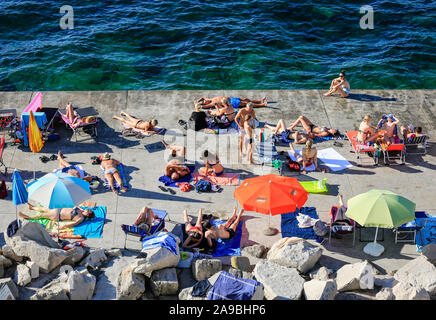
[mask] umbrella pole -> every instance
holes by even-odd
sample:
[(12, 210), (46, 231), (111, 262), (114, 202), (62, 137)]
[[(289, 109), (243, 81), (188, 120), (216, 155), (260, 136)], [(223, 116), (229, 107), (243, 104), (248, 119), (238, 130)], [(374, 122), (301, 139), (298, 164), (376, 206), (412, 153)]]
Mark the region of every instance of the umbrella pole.
[[(34, 158), (34, 171), (33, 180), (36, 180), (36, 161)], [(35, 152), (33, 152), (34, 156), (35, 159)]]
[(378, 227), (377, 225), (376, 229), (374, 243), (374, 247), (376, 244), (377, 237), (378, 231)]

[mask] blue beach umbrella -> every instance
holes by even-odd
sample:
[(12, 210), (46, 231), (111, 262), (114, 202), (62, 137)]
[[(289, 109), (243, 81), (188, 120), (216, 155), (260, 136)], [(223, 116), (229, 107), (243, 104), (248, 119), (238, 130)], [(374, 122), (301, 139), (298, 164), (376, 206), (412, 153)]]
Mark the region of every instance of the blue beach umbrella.
[(65, 173), (50, 173), (27, 185), (27, 189), (29, 193), (29, 199), (37, 202), (50, 209), (61, 208), (73, 208), (79, 205), (91, 197), (90, 187), (88, 182)]
[(13, 203), (16, 207), (16, 219), (18, 223), (17, 206), (21, 204), (27, 203), (28, 199), (28, 193), (20, 175), (18, 171), (15, 169), (12, 176), (13, 183), (12, 196)]

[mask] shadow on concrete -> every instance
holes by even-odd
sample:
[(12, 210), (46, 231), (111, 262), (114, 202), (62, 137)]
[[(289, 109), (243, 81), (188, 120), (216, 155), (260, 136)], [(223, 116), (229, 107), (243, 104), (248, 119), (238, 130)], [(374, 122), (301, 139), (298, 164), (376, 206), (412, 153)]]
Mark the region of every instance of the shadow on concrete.
[(166, 193), (157, 192), (146, 190), (132, 188), (132, 189), (127, 192), (123, 193), (120, 193), (120, 197), (132, 198), (151, 199), (166, 201), (179, 201), (183, 202), (202, 203), (212, 203), (209, 201), (197, 200), (190, 198), (173, 195)]
[(385, 98), (378, 96), (366, 94), (358, 94), (350, 93), (348, 97), (346, 99), (356, 100), (358, 101), (367, 102), (386, 101), (396, 101), (396, 98)]
[(246, 228), (246, 224), (245, 222), (252, 219), (256, 219), (257, 217), (252, 216), (248, 215), (245, 215), (241, 217), (240, 223), (242, 223), (242, 233), (241, 237), (240, 246), (242, 248), (244, 247), (254, 245), (259, 243), (251, 240), (249, 240), (249, 234), (250, 236), (248, 229)]

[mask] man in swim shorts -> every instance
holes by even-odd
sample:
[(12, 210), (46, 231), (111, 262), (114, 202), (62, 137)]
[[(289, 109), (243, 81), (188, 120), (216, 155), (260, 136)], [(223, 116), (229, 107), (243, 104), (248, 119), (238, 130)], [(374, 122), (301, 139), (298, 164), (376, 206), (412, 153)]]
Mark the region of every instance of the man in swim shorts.
[(90, 182), (92, 181), (92, 176), (85, 176), (85, 174), (83, 171), (79, 171), (77, 166), (72, 165), (64, 159), (64, 156), (60, 149), (58, 152), (58, 157), (59, 167), (61, 171), (70, 175), (84, 180)]
[(225, 98), (229, 99), (229, 102), (232, 107), (236, 109), (240, 108), (244, 108), (248, 103), (252, 103), (252, 107), (263, 107), (267, 106), (267, 104), (266, 97), (264, 97), (260, 100), (256, 100), (238, 97), (231, 97), (219, 96), (211, 99), (209, 98), (201, 98), (196, 101), (200, 103), (203, 109), (211, 108), (215, 107), (215, 104), (222, 108), (222, 99)]
[[(252, 119), (250, 114), (246, 114), (244, 124), (245, 137), (244, 142), (245, 146), (241, 145), (241, 149), (243, 147), (246, 152), (247, 160), (250, 164), (254, 164), (253, 159), (253, 136), (254, 125), (251, 120)], [(243, 150), (239, 150), (241, 155)]]
[(207, 230), (205, 234), (205, 238), (206, 238), (210, 247), (214, 246), (211, 240), (220, 238), (221, 239), (230, 239), (234, 237), (236, 233), (236, 230), (240, 221), (241, 217), (244, 212), (242, 208), (237, 216), (237, 208), (235, 207), (232, 217), (225, 222), (224, 224), (220, 224), (216, 227), (209, 223), (202, 225)]

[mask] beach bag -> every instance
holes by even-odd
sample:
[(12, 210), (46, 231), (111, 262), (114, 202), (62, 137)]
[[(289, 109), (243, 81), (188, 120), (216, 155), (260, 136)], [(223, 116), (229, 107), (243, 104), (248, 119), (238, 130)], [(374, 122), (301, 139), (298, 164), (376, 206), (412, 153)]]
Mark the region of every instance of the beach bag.
[(8, 195), (6, 186), (5, 181), (3, 178), (0, 186), (0, 198), (3, 199), (7, 197), (7, 195)]
[(289, 166), (290, 171), (300, 172), (301, 168), (300, 162), (299, 164), (298, 162), (293, 160), (289, 160), (288, 166)]
[(199, 180), (195, 186), (195, 188), (197, 192), (211, 192), (212, 187), (210, 182), (205, 180)]
[(319, 220), (318, 220), (313, 227), (313, 229), (316, 235), (320, 237), (322, 237), (326, 235), (329, 231), (329, 229), (323, 221)]

